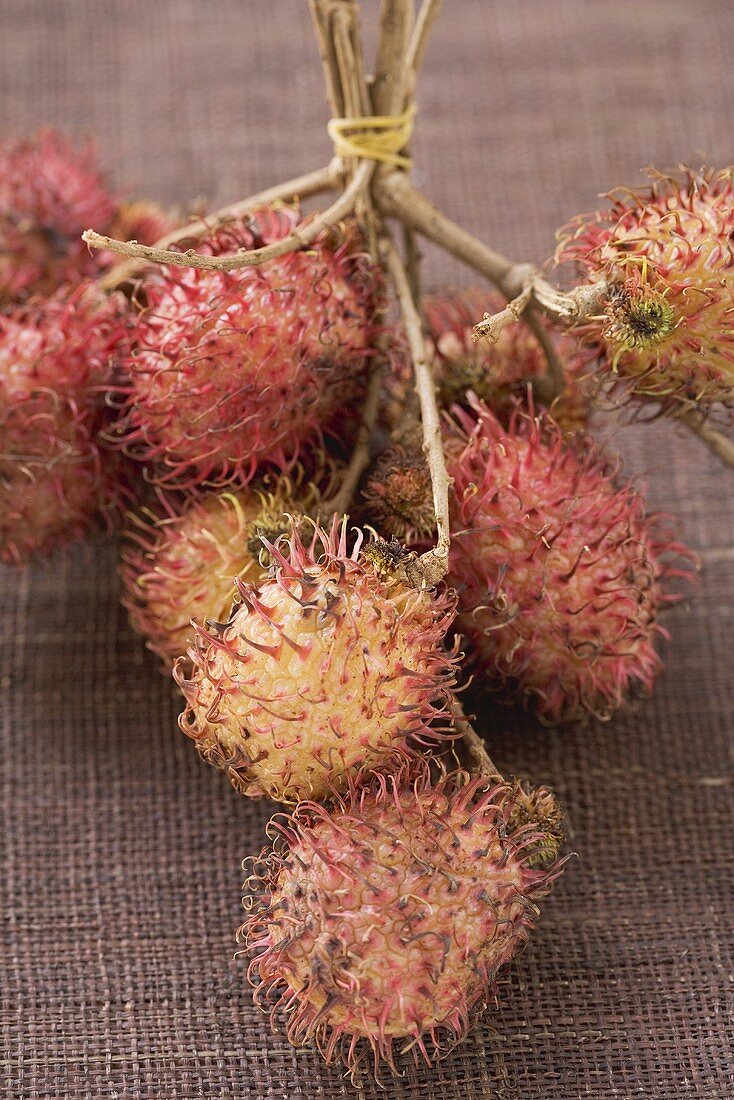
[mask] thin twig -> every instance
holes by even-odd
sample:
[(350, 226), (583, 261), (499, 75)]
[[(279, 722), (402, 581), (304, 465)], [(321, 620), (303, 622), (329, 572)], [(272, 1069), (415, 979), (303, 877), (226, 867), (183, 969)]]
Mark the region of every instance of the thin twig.
[(370, 460), (370, 445), (378, 417), (384, 373), (384, 364), (378, 363), (374, 368), (370, 377), (361, 416), (361, 420), (352, 454), (346, 470), (343, 475), (339, 489), (331, 499), (323, 504), (322, 512), (327, 518), (333, 515), (341, 516), (348, 512), (355, 491), (362, 475)]
[(713, 427), (709, 422), (694, 411), (687, 410), (676, 414), (676, 418), (695, 434), (728, 466), (734, 467), (734, 442)]
[[(341, 188), (344, 176), (344, 165), (340, 158), (333, 158), (329, 164), (315, 171), (290, 180), (223, 207), (204, 217), (190, 222), (171, 231), (155, 243), (157, 248), (167, 248), (180, 241), (197, 239), (232, 218), (237, 218), (255, 207), (280, 201), (289, 202)], [(146, 261), (140, 258), (116, 264), (100, 281), (102, 290), (112, 290), (132, 278), (145, 267)]]
[(331, 25), (331, 18), (334, 8), (333, 0), (309, 0), (313, 24), (321, 57), (326, 87), (327, 97), (332, 117), (342, 117), (344, 105), (336, 58), (335, 48)]
[(473, 328), (473, 335), (475, 339), (486, 339), (491, 343), (496, 343), (499, 339), (501, 334), (508, 325), (516, 323), (522, 316), (531, 299), (533, 291), (533, 280), (529, 279), (520, 294), (509, 302), (502, 310), (493, 314), (485, 313), (483, 319), (475, 324)]
[(424, 0), (419, 10), (414, 29), (410, 39), (406, 56), (406, 64), (409, 86), (406, 90), (408, 95), (413, 94), (418, 76), (422, 67), (428, 43), (433, 26), (442, 6), (442, 0)]
[(419, 307), (421, 293), (420, 262), (421, 256), (414, 231), (408, 227), (403, 226), (403, 235), (405, 254), (405, 265), (414, 302)]
[(222, 271), (227, 271), (251, 267), (258, 267), (271, 260), (308, 246), (326, 229), (335, 225), (351, 213), (358, 197), (368, 187), (375, 168), (375, 162), (365, 160), (361, 162), (351, 181), (332, 205), (302, 226), (295, 229), (286, 237), (257, 249), (226, 255), (210, 256), (197, 253), (194, 249), (178, 252), (154, 246), (146, 246), (131, 242), (122, 242), (97, 233), (91, 229), (84, 232), (81, 237), (90, 247), (114, 252), (118, 254), (166, 265)]
[(462, 738), (470, 765), (473, 771), (489, 779), (495, 779), (504, 783), (503, 777), (490, 757), (483, 740), (476, 732), (465, 714), (461, 703), (455, 695), (451, 702), (452, 720), (455, 728)]
[(412, 297), (409, 280), (402, 261), (391, 239), (386, 235), (383, 239), (383, 253), (388, 273), (391, 277), (403, 318), (414, 370), (416, 388), (420, 402), (425, 454), (431, 478), (437, 529), (437, 546), (419, 557), (418, 561), (425, 583), (432, 586), (438, 583), (447, 573), (450, 545), (449, 495), (449, 480), (443, 447), (435, 384), (426, 352), (421, 319)]
[[(341, 89), (342, 117), (351, 118), (363, 116), (369, 113), (371, 106), (363, 60), (357, 4), (343, 2), (332, 11), (332, 36), (337, 68), (337, 77)], [(369, 187), (365, 187), (358, 196), (355, 205), (355, 215), (365, 234), (370, 254), (377, 263), (377, 221)], [(349, 173), (354, 173), (359, 167), (359, 160), (351, 158), (347, 163)]]

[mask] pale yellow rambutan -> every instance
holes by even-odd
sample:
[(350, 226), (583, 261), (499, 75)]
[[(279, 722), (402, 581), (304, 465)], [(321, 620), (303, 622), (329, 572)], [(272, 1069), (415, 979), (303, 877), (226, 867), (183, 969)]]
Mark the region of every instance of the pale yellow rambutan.
[(446, 652), (443, 642), (456, 610), (453, 595), (411, 588), (398, 570), (390, 571), (391, 556), (363, 554), (361, 531), (349, 548), (346, 527), (335, 522), (328, 533), (316, 527), (310, 547), (305, 547), (297, 530), (276, 547), (269, 545), (272, 561), (268, 578), (257, 586), (237, 581), (237, 600), (227, 621), (196, 624), (196, 641), (187, 654), (194, 668), (189, 675), (187, 661), (178, 661), (173, 673), (188, 703), (180, 721), (183, 731), (194, 740), (202, 757), (224, 770), (239, 791), (252, 796), (267, 795), (285, 801), (324, 797), (329, 790), (408, 751), (411, 745), (443, 735), (428, 723), (447, 717), (448, 691), (454, 680), (455, 653)]

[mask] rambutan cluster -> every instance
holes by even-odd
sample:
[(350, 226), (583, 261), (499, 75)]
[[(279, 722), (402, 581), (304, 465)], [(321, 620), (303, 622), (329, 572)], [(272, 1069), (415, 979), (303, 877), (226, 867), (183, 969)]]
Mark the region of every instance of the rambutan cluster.
[(428, 1061), (448, 1052), (466, 1032), (473, 1015), (494, 994), (497, 975), (525, 941), (539, 911), (537, 905), (561, 867), (552, 859), (545, 868), (533, 868), (533, 858), (553, 840), (535, 823), (518, 824), (518, 789), (457, 773), (432, 782), (428, 767), (411, 764), (389, 777), (379, 775), (361, 789), (352, 788), (329, 808), (303, 802), (288, 819), (277, 821), (275, 844), (262, 852), (247, 883), (251, 913), (238, 933), (252, 959), (249, 975), (258, 999), (272, 1004), (272, 1019), (286, 1015), (288, 1039), (297, 1047), (312, 1041), (329, 1062), (339, 1058), (353, 1074), (371, 1060), (377, 1076), (383, 1061), (396, 1073), (399, 1053)]
[[(506, 700), (529, 702), (545, 724), (611, 715), (636, 689), (650, 687), (659, 669), (660, 613), (674, 597), (667, 582), (686, 573), (686, 553), (583, 431), (591, 408), (586, 376), (595, 357), (636, 396), (703, 407), (732, 398), (732, 172), (655, 182), (647, 195), (620, 194), (610, 211), (580, 223), (558, 250), (602, 290), (600, 311), (575, 336), (529, 317), (504, 327), (496, 344), (474, 341), (474, 326), (504, 303), (480, 290), (425, 298), (420, 317), (415, 291), (380, 223), (379, 187), (361, 197), (376, 219), (308, 222), (297, 207), (275, 204), (214, 222), (196, 249), (210, 259), (314, 235), (308, 246), (235, 270), (170, 265), (109, 275), (116, 252), (89, 254), (79, 235), (90, 225), (113, 237), (155, 242), (171, 228), (170, 216), (149, 202), (123, 202), (108, 189), (89, 148), (77, 150), (52, 132), (0, 149), (0, 522), (0, 561), (23, 562), (115, 515), (130, 494), (122, 466), (136, 469), (144, 502), (128, 511), (121, 566), (123, 597), (132, 625), (171, 671), (186, 701), (179, 723), (204, 760), (222, 770), (239, 793), (297, 805), (271, 823), (279, 838), (256, 860), (251, 914), (240, 930), (258, 997), (288, 1018), (288, 1037), (297, 1045), (310, 1042), (355, 1073), (367, 1059), (396, 1071), (400, 1053), (430, 1060), (451, 1048), (495, 990), (496, 976), (526, 939), (542, 897), (561, 868), (562, 814), (551, 792), (501, 780), (457, 704), (456, 688), (464, 636), (479, 686)], [(535, 275), (522, 299), (531, 311), (565, 299)], [(404, 330), (385, 321), (390, 304), (377, 254), (384, 260), (406, 320)], [(444, 771), (462, 750), (480, 775)], [(357, 517), (372, 541), (343, 514), (357, 486)], [(86, 239), (137, 257), (141, 251), (91, 235)], [(105, 297), (94, 277), (126, 289)]]
[(597, 316), (588, 319), (579, 330), (598, 359), (602, 378), (622, 383), (623, 392), (635, 398), (658, 401), (665, 411), (674, 412), (684, 405), (707, 410), (714, 402), (734, 403), (734, 182), (733, 170), (688, 172), (680, 179), (653, 173), (649, 187), (639, 191), (624, 189), (611, 193), (609, 208), (570, 224), (562, 234), (556, 257), (557, 263), (572, 263), (591, 283), (603, 283), (607, 289)]
[(465, 445), (449, 459), (449, 471), (453, 481), (453, 540), (449, 576), (459, 593), (459, 626), (469, 642), (482, 673), (480, 682), (509, 700), (531, 699), (540, 718), (549, 723), (593, 716), (607, 718), (635, 686), (649, 689), (661, 665), (655, 642), (666, 633), (658, 620), (661, 610), (674, 597), (666, 591), (666, 580), (677, 573), (669, 559), (686, 552), (669, 538), (656, 519), (646, 515), (643, 495), (629, 484), (617, 486), (615, 468), (584, 435), (566, 438), (552, 420), (516, 413), (506, 429), (484, 405), (475, 404), (472, 414), (456, 409), (454, 425)]

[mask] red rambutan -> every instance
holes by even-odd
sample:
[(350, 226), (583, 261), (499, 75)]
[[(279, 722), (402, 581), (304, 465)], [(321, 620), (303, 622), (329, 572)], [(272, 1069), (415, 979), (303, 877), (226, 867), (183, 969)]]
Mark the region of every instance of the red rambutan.
[(621, 380), (630, 396), (660, 401), (665, 409), (674, 411), (682, 403), (694, 403), (704, 409), (716, 402), (734, 403), (734, 170), (687, 172), (680, 180), (651, 172), (651, 186), (637, 192), (622, 188), (610, 195), (611, 207), (575, 221), (566, 229), (556, 254), (557, 263), (572, 262), (591, 283), (605, 282), (608, 289), (597, 316), (588, 319), (579, 330), (599, 358), (602, 378)]
[(269, 545), (272, 561), (268, 578), (257, 587), (237, 580), (237, 601), (227, 622), (196, 625), (196, 644), (189, 652), (194, 671), (187, 677), (186, 662), (177, 662), (173, 673), (187, 701), (180, 728), (194, 740), (202, 757), (224, 770), (241, 793), (289, 801), (322, 797), (354, 775), (405, 753), (408, 742), (442, 736), (426, 724), (446, 715), (446, 704), (454, 673), (455, 655), (444, 651), (443, 642), (456, 610), (452, 594), (413, 590), (392, 567), (391, 553), (360, 554), (362, 535), (359, 531), (350, 551), (345, 526), (335, 521), (329, 534), (316, 527), (310, 549), (305, 548), (296, 530), (287, 541), (288, 555)]
[[(259, 462), (269, 461), (284, 467), (296, 457), (303, 441), (318, 438), (321, 426), (360, 388), (372, 349), (378, 280), (376, 268), (354, 246), (354, 235), (348, 230), (340, 243), (324, 235), (306, 251), (298, 251), (258, 267), (226, 272), (166, 267), (152, 273), (143, 284), (145, 307), (139, 313), (129, 367), (128, 410), (121, 427), (125, 446), (134, 457), (156, 464), (159, 482), (220, 484), (251, 479)], [(299, 214), (291, 208), (263, 208), (208, 235), (199, 250), (216, 254), (254, 248), (282, 238), (299, 223)]]
[(43, 130), (33, 138), (6, 142), (0, 145), (0, 302), (16, 301), (33, 293), (51, 293), (64, 283), (95, 275), (99, 269), (98, 262), (81, 239), (82, 232), (91, 226), (105, 230), (111, 222), (118, 204), (97, 166), (94, 148), (88, 144), (77, 149), (63, 136), (51, 130)]
[(81, 534), (97, 513), (108, 519), (125, 487), (114, 485), (120, 462), (100, 452), (96, 439), (107, 418), (102, 391), (111, 373), (113, 360), (125, 345), (127, 330), (122, 296), (106, 298), (91, 285), (82, 285), (71, 292), (62, 290), (46, 301), (34, 300), (0, 317), (0, 495), (3, 501), (0, 522), (0, 558), (18, 563)]
[(16, 565), (24, 564), (31, 558), (48, 554), (59, 546), (84, 535), (95, 520), (109, 526), (125, 490), (121, 481), (116, 457), (101, 453), (95, 442), (94, 418), (88, 409), (81, 408), (64, 396), (39, 393), (16, 405), (6, 406), (0, 411), (0, 561)]
[(368, 788), (352, 789), (329, 808), (311, 803), (300, 804), (290, 818), (272, 820), (276, 841), (255, 860), (245, 905), (252, 912), (237, 934), (252, 960), (248, 974), (259, 1002), (270, 1002), (273, 1025), (280, 1011), (288, 1017), (288, 1039), (297, 1046), (313, 1042), (329, 1062), (339, 1058), (353, 1074), (372, 1056), (376, 1077), (383, 1061), (396, 1073), (395, 1055), (408, 1052), (429, 1062), (450, 1051), (494, 993), (497, 974), (524, 943), (539, 912), (536, 901), (547, 893), (561, 863), (539, 870), (531, 866), (539, 852), (558, 850), (536, 823), (517, 824), (517, 788), (455, 773), (432, 784), (427, 766), (412, 766), (390, 777), (375, 776)]
[(127, 352), (128, 327), (126, 302), (122, 295), (105, 296), (89, 281), (73, 289), (63, 288), (47, 299), (37, 298), (0, 316), (0, 404), (18, 403), (40, 390), (69, 397), (79, 404), (98, 403), (100, 391), (108, 385), (117, 359)]
[(670, 554), (685, 553), (645, 513), (644, 496), (629, 485), (616, 487), (614, 468), (584, 436), (564, 437), (553, 421), (515, 414), (506, 430), (486, 407), (476, 405), (474, 417), (460, 410), (455, 413), (466, 445), (451, 456), (453, 536), (449, 578), (459, 592), (459, 627), (470, 643), (489, 688), (510, 699), (532, 698), (538, 717), (549, 723), (582, 718), (586, 713), (607, 718), (634, 685), (650, 688), (660, 665), (655, 642), (664, 632), (658, 621), (659, 611), (672, 597), (665, 593), (664, 580), (677, 572), (668, 562)]

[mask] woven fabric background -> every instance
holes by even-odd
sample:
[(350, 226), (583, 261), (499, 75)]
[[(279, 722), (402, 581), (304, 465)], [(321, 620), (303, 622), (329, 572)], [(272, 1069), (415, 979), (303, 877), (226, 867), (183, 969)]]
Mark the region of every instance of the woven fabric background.
[[(0, 574), (1, 702), (0, 1042), (3, 1098), (287, 1098), (384, 1097), (411, 1100), (729, 1099), (734, 1093), (734, 859), (734, 610), (734, 479), (692, 439), (661, 423), (615, 433), (631, 473), (647, 475), (653, 504), (678, 513), (704, 567), (697, 601), (671, 614), (666, 669), (653, 700), (608, 725), (550, 733), (506, 712), (485, 716), (493, 754), (502, 767), (551, 784), (565, 802), (577, 856), (544, 908), (538, 932), (500, 989), (499, 1003), (442, 1066), (357, 1092), (312, 1052), (295, 1053), (258, 1012), (232, 955), (240, 911), (241, 858), (260, 847), (269, 808), (239, 798), (176, 730), (177, 700), (118, 607), (115, 545), (99, 542), (58, 557), (48, 568)], [(734, 6), (722, 0), (512, 0), (445, 0), (420, 88), (416, 181), (456, 219), (514, 257), (543, 260), (552, 249), (555, 228), (615, 183), (637, 183), (642, 165), (734, 161)], [(320, 68), (304, 0), (1, 0), (0, 132), (22, 132), (45, 122), (94, 134), (116, 179), (167, 203), (201, 195), (216, 205), (318, 165), (329, 155)], [(428, 249), (427, 283), (436, 286), (471, 278)], [(374, 23), (377, 0), (364, 0), (365, 16)]]

